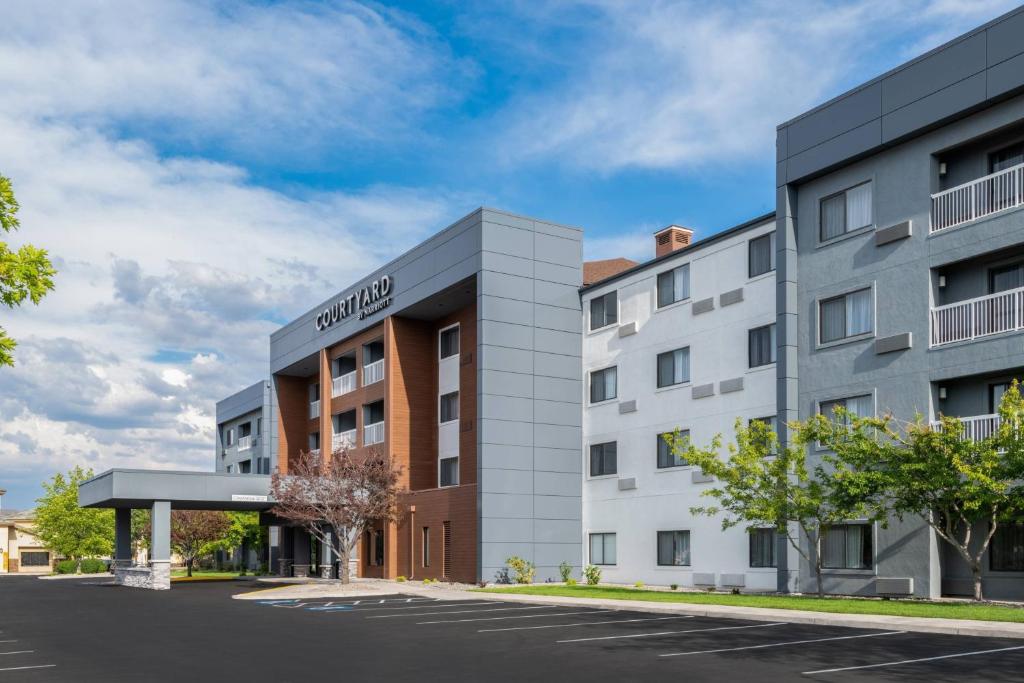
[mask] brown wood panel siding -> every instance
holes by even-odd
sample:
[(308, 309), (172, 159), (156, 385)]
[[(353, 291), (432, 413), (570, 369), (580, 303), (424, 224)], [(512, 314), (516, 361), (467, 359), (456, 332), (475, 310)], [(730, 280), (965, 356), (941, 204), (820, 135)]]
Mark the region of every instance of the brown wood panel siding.
[(389, 320), (391, 332), (386, 350), (389, 384), (389, 400), (387, 406), (392, 455), (403, 470), (402, 487), (414, 490), (436, 488), (437, 429), (436, 408), (437, 382), (437, 364), (433, 341), (435, 327), (430, 322), (394, 317)]
[[(397, 529), (398, 574), (417, 579), (432, 578), (467, 583), (477, 583), (477, 485), (462, 485), (457, 487), (407, 492), (400, 497), (405, 512)], [(451, 564), (447, 577), (442, 577), (442, 530), (444, 521), (450, 522), (451, 532), (451, 543), (450, 548)], [(430, 566), (422, 567), (423, 527), (430, 528)], [(410, 514), (409, 506), (415, 506), (415, 512)]]
[(274, 378), (277, 390), (278, 446), (278, 467), (281, 473), (287, 473), (289, 461), (298, 457), (300, 451), (305, 451), (308, 444), (308, 378), (280, 376)]

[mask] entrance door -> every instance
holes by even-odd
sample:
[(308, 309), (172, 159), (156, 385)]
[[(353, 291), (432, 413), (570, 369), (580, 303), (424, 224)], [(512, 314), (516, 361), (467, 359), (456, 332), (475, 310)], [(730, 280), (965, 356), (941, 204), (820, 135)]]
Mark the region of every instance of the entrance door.
[(1012, 384), (1009, 382), (1002, 382), (990, 385), (989, 408), (991, 414), (997, 413), (1003, 396), (1009, 389)]

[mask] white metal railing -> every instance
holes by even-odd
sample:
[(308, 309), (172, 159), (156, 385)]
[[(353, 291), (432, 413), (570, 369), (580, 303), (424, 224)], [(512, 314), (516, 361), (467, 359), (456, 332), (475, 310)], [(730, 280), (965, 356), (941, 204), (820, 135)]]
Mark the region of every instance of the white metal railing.
[[(964, 430), (962, 436), (963, 440), (979, 441), (995, 435), (998, 431), (1000, 423), (1000, 416), (997, 414), (982, 415), (958, 418), (964, 426)], [(933, 421), (931, 425), (933, 429), (941, 429), (942, 425), (942, 421)]]
[(364, 386), (383, 380), (384, 374), (384, 360), (382, 359), (363, 366), (363, 384)]
[(309, 410), (309, 415), (310, 419), (317, 419), (320, 415), (320, 400), (310, 402)]
[(237, 450), (241, 451), (251, 449), (253, 446), (253, 436), (249, 435), (245, 436), (239, 437), (237, 445)]
[(384, 442), (384, 421), (373, 423), (374, 424), (365, 425), (363, 431), (363, 445), (368, 446)]
[(352, 371), (348, 373), (332, 379), (332, 396), (337, 397), (356, 390), (356, 371)]
[(954, 227), (985, 216), (1024, 205), (1024, 164), (1020, 164), (938, 193), (931, 196), (931, 210), (930, 233)]
[(343, 432), (332, 434), (332, 450), (336, 450), (346, 448), (354, 448), (356, 444), (357, 429), (352, 429)]
[(933, 347), (1008, 332), (1024, 329), (1024, 288), (1014, 289), (933, 308), (930, 315), (931, 334), (929, 343)]

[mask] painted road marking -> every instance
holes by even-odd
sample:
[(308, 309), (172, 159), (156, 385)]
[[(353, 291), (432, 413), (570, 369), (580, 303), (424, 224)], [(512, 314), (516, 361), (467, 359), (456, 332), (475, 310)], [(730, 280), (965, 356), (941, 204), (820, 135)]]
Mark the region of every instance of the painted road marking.
[(558, 643), (571, 643), (593, 641), (636, 638), (683, 634), (713, 631), (736, 630), (763, 628), (786, 625), (786, 622), (777, 622), (773, 623), (728, 627), (719, 627), (678, 631), (669, 631), (648, 633), (621, 635), (562, 640), (556, 641)]
[(808, 675), (839, 672), (895, 666), (923, 662), (997, 653), (1020, 650), (1024, 649), (1024, 645), (1018, 646), (943, 655), (931, 657), (912, 659), (881, 663), (803, 672), (804, 675)]
[(433, 612), (410, 614), (374, 615), (366, 617), (366, 619), (395, 618), (400, 617), (413, 617), (456, 614), (467, 613), (482, 613), (521, 610), (552, 609), (564, 607), (559, 605), (545, 605), (541, 606), (518, 607), (478, 610), (466, 610), (450, 612)]
[(52, 668), (57, 665), (51, 664), (45, 665), (33, 665), (14, 667), (0, 668), (0, 672), (9, 671), (25, 670), (30, 669)]
[(591, 610), (575, 612), (522, 615), (498, 617), (478, 618), (447, 620), (430, 621), (426, 622), (417, 622), (417, 625), (472, 622), (513, 619), (517, 619), (562, 616), (585, 614), (590, 614), (615, 611), (610, 609), (604, 610)]
[(17, 640), (0, 640), (0, 643), (11, 643), (18, 642)]
[(0, 655), (11, 655), (20, 654), (33, 653), (36, 651), (32, 650), (25, 650), (21, 651), (1, 652), (0, 651)]
[[(499, 604), (509, 604), (507, 603), (496, 603), (490, 600), (489, 602), (471, 603), (462, 602), (442, 605), (433, 604), (425, 605), (405, 605), (393, 607), (364, 607), (353, 610), (358, 612), (375, 611), (414, 610), (451, 608), (456, 607), (485, 606)], [(353, 607), (345, 605), (345, 608), (351, 610)], [(332, 605), (336, 608), (342, 606), (338, 605)]]
[(885, 632), (813, 639), (773, 643), (739, 647), (694, 651), (660, 654), (659, 657), (670, 657), (727, 652), (768, 648), (802, 644), (875, 637), (905, 634), (905, 631), (895, 631), (893, 632)]
[(512, 627), (492, 629), (480, 629), (477, 633), (543, 629), (599, 625), (653, 621), (657, 621), (677, 619), (685, 619), (694, 618), (690, 615), (675, 616), (616, 620), (564, 624)]

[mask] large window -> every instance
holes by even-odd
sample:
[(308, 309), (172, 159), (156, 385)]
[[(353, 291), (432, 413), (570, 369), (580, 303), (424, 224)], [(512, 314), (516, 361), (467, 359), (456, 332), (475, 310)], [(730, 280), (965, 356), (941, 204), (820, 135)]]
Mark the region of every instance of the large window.
[(50, 561), (50, 556), (48, 551), (22, 551), (20, 554), (20, 564), (24, 567), (44, 567), (49, 565)]
[(439, 419), (441, 423), (459, 420), (459, 392), (455, 391), (441, 396), (440, 401)]
[(870, 524), (849, 524), (830, 527), (826, 530), (822, 539), (822, 566), (831, 569), (869, 569), (873, 567), (873, 557), (872, 528)]
[(617, 474), (617, 442), (606, 442), (608, 443), (594, 444), (590, 445), (590, 476), (599, 476)]
[(852, 292), (820, 301), (819, 306), (819, 339), (822, 344), (841, 340), (873, 332), (873, 305), (871, 287)]
[(658, 308), (663, 307), (690, 298), (689, 264), (685, 264), (671, 270), (659, 274), (657, 279), (658, 299)]
[(1024, 572), (1024, 521), (1014, 523), (1003, 523), (997, 529), (992, 539), (989, 551), (991, 571), (1003, 571)]
[(450, 457), (439, 460), (439, 485), (442, 487), (455, 486), (459, 483), (459, 457)]
[(775, 231), (753, 239), (748, 242), (748, 276), (752, 278), (776, 270), (775, 254), (776, 248)]
[(748, 330), (748, 351), (749, 367), (754, 368), (776, 362), (776, 325), (772, 324)]
[(678, 531), (658, 531), (657, 536), (658, 553), (657, 560), (659, 566), (687, 566), (691, 565), (690, 533), (687, 529)]
[(444, 359), (458, 354), (460, 346), (459, 341), (459, 326), (456, 326), (445, 329), (440, 332), (439, 342), (440, 358)]
[(596, 565), (616, 565), (616, 533), (592, 533), (589, 538), (590, 540), (590, 563)]
[(617, 292), (613, 291), (599, 297), (596, 297), (590, 301), (590, 330), (595, 330), (617, 323)]
[(827, 418), (838, 421), (839, 417), (834, 414), (837, 407), (842, 407), (847, 411), (848, 415), (843, 418), (843, 422), (850, 423), (850, 415), (857, 417), (870, 417), (873, 413), (873, 403), (871, 394), (863, 395), (839, 399), (824, 401), (819, 404), (819, 413)]
[(749, 557), (749, 567), (754, 568), (773, 568), (777, 566), (776, 555), (776, 542), (777, 534), (775, 529), (771, 528), (753, 529), (749, 533), (750, 552)]
[(870, 181), (823, 199), (820, 205), (820, 241), (825, 242), (839, 237), (845, 234), (871, 225), (873, 221), (872, 210), (872, 185)]
[[(688, 463), (685, 458), (673, 451), (664, 437), (672, 436), (673, 432), (662, 433), (657, 435), (657, 467), (661, 469), (688, 465)], [(678, 433), (681, 439), (689, 439), (690, 430), (682, 430)]]
[(616, 398), (617, 394), (617, 367), (611, 367), (590, 372), (590, 403), (596, 403)]
[(690, 352), (688, 347), (659, 354), (657, 358), (657, 386), (661, 388), (689, 382), (690, 378)]

